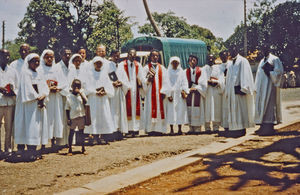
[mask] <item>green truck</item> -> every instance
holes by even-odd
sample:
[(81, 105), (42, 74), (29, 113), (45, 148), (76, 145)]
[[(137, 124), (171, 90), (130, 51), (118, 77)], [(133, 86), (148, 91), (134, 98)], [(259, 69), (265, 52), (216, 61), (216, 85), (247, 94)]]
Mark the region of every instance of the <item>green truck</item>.
[(190, 39), (173, 38), (161, 37), (149, 37), (143, 36), (145, 37), (140, 37), (130, 40), (122, 46), (121, 51), (121, 59), (125, 59), (127, 57), (127, 53), (129, 49), (134, 48), (137, 50), (137, 55), (141, 64), (144, 66), (147, 62), (149, 54), (152, 49), (156, 49), (160, 51), (161, 57), (161, 63), (167, 68), (169, 61), (170, 57), (174, 56), (178, 56), (181, 60), (181, 65), (184, 70), (188, 67), (188, 57), (192, 54), (198, 57), (199, 61), (197, 66), (202, 66), (206, 63), (207, 48), (206, 43), (200, 40)]

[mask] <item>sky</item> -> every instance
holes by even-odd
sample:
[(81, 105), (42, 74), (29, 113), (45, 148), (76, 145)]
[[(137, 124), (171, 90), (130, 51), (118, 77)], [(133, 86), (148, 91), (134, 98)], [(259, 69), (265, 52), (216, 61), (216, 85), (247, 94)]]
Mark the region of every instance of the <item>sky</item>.
[[(164, 13), (170, 11), (174, 12), (176, 16), (182, 17), (186, 18), (189, 24), (195, 24), (208, 29), (212, 31), (215, 36), (223, 38), (225, 41), (233, 33), (235, 28), (243, 19), (243, 0), (148, 0), (149, 9), (152, 12)], [(31, 0), (0, 0), (0, 9), (1, 33), (2, 31), (2, 21), (5, 20), (6, 24), (6, 40), (12, 40), (16, 38), (17, 34), (20, 30), (17, 25), (22, 19)], [(142, 0), (114, 0), (115, 4), (122, 10), (124, 10), (125, 16), (132, 16), (131, 22), (136, 22), (141, 25), (147, 22), (147, 18)], [(255, 0), (247, 0), (247, 7), (252, 9)], [(137, 26), (133, 27), (134, 37), (139, 36)], [(287, 1), (288, 0), (277, 0), (277, 4)], [(0, 36), (2, 38), (2, 32)]]

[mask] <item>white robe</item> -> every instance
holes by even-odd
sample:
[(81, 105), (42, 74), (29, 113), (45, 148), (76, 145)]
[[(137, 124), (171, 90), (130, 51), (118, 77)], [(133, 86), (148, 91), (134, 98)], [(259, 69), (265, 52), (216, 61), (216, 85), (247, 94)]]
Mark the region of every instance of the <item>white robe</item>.
[(21, 75), (24, 65), (24, 60), (21, 58), (20, 58), (16, 60), (12, 62), (11, 61), (10, 67), (14, 68), (17, 72), (18, 74), (19, 79), (21, 76)]
[[(47, 117), (49, 128), (49, 134), (48, 132), (49, 139), (56, 138), (62, 138), (63, 136), (64, 120), (64, 114), (63, 99), (62, 95), (58, 92), (54, 93), (50, 91), (48, 98), (49, 100), (47, 104)], [(48, 80), (53, 80), (58, 82), (58, 89), (63, 89), (63, 90), (67, 87), (67, 83), (62, 74), (63, 74), (61, 70), (58, 66), (53, 65), (51, 66), (47, 66), (43, 64), (41, 64), (37, 71), (39, 71), (44, 79), (47, 81)]]
[[(228, 102), (225, 95), (225, 90), (224, 88), (222, 95), (222, 115), (221, 126), (224, 128), (229, 128), (228, 119), (228, 105), (227, 101)], [(225, 63), (220, 64), (221, 71), (224, 73), (224, 84), (226, 87), (226, 83), (227, 77), (225, 75), (225, 71), (228, 71), (229, 67), (232, 65), (232, 61), (230, 60), (229, 60)]]
[(210, 78), (218, 83), (217, 86), (213, 87), (214, 86), (207, 85), (207, 88), (205, 100), (205, 122), (216, 122), (220, 123), (222, 119), (222, 93), (223, 95), (225, 81), (224, 80), (224, 74), (221, 69), (220, 65), (215, 65), (211, 66), (207, 65), (205, 67), (208, 81)]
[(179, 67), (175, 70), (169, 66), (168, 71), (168, 76), (170, 80), (170, 91), (172, 98), (173, 96), (173, 102), (167, 101), (167, 113), (166, 115), (168, 120), (168, 124), (175, 125), (189, 124), (188, 123), (188, 119), (187, 106), (186, 99), (183, 99), (181, 92), (183, 89), (189, 95), (188, 82), (184, 72), (181, 67)]
[[(280, 88), (281, 78), (283, 74), (283, 66), (279, 58), (274, 55), (270, 54), (265, 62), (264, 59), (261, 60), (257, 71), (255, 83), (256, 98), (255, 107), (255, 123), (258, 124), (267, 123), (278, 124), (282, 122), (281, 106), (280, 93)], [(266, 62), (274, 66), (274, 70), (270, 72), (270, 77), (267, 76), (262, 68)]]
[[(254, 127), (254, 98), (253, 100), (254, 89), (253, 74), (249, 63), (247, 59), (237, 54), (237, 58), (235, 64), (231, 65), (228, 70), (226, 82), (225, 93), (227, 99), (227, 103), (229, 107), (228, 112), (228, 118), (229, 130), (239, 130), (251, 127)], [(242, 93), (243, 91), (247, 95), (239, 95), (235, 94), (234, 87), (240, 85)]]
[(117, 67), (115, 63), (111, 61), (109, 72), (116, 72), (119, 81), (122, 82), (122, 87), (117, 87), (119, 88), (114, 87), (115, 92), (113, 97), (109, 99), (110, 101), (110, 106), (113, 119), (116, 130), (118, 129), (123, 133), (128, 133), (128, 126), (126, 110), (126, 101), (124, 93), (125, 94), (126, 94), (129, 88), (129, 81), (124, 69), (124, 67), (120, 66)]
[[(194, 106), (194, 99), (195, 95), (193, 92), (192, 97), (192, 105), (187, 107), (188, 108), (188, 112), (189, 124), (191, 126), (200, 127), (198, 126), (204, 125), (205, 121), (205, 108), (204, 99), (206, 95), (207, 85), (207, 78), (206, 71), (201, 69), (201, 75), (198, 80), (198, 84), (193, 84), (192, 87), (197, 89), (197, 90), (200, 94), (200, 106)], [(194, 82), (196, 81), (196, 72), (194, 75), (192, 74), (193, 70), (191, 68), (191, 81)], [(186, 71), (189, 69), (186, 69), (185, 72), (185, 76), (187, 75)]]
[[(48, 128), (46, 108), (39, 109), (36, 99), (40, 96), (44, 95), (48, 96), (49, 90), (45, 80), (39, 72), (34, 72), (28, 69), (22, 72), (21, 77), (19, 92), (17, 98), (16, 110), (15, 117), (15, 129), (16, 127), (15, 136), (15, 144), (22, 144), (33, 145), (48, 144)], [(33, 84), (37, 84), (39, 92), (38, 94), (32, 86)], [(45, 98), (44, 102), (46, 105), (47, 98)]]
[[(128, 65), (129, 79), (126, 72), (125, 73), (129, 81), (129, 86), (131, 93), (131, 105), (132, 115), (131, 119), (128, 119), (128, 130), (133, 131), (138, 131), (143, 129), (144, 127), (144, 113), (142, 109), (142, 102), (141, 98), (144, 94), (144, 93), (143, 89), (137, 89), (137, 77), (142, 83), (144, 78), (143, 68), (138, 62), (138, 73), (136, 76), (136, 69), (134, 65), (132, 67), (130, 66), (131, 62), (129, 60), (127, 61)], [(137, 90), (139, 90), (140, 97), (140, 118), (136, 118), (136, 106)], [(118, 66), (120, 69), (125, 71), (124, 65), (124, 61), (122, 61)]]
[[(108, 72), (102, 67), (102, 71), (98, 72), (94, 70), (90, 71), (88, 75), (88, 79), (85, 84), (85, 88), (86, 94), (88, 98), (88, 104), (90, 105), (91, 121), (91, 125), (85, 128), (84, 132), (88, 134), (110, 134), (115, 131), (115, 127), (112, 116), (109, 102), (109, 98), (114, 96), (114, 89), (112, 84), (108, 76)], [(107, 94), (103, 96), (96, 95), (96, 89), (100, 88), (104, 87), (105, 91)]]
[[(62, 74), (62, 80), (66, 81), (68, 86), (61, 90), (60, 93), (62, 95), (63, 99), (63, 108), (65, 108), (66, 98), (66, 96), (68, 96), (70, 92), (70, 85), (71, 85), (69, 81), (70, 77), (70, 72), (74, 71), (75, 69), (74, 65), (70, 63), (69, 64), (68, 68), (62, 60), (55, 65), (56, 67), (57, 65), (59, 69), (60, 67)], [(67, 124), (67, 118), (66, 113), (64, 110), (63, 115), (64, 126), (62, 139), (58, 139), (57, 142), (58, 145), (64, 145), (68, 144), (69, 127)]]
[[(166, 107), (168, 99), (170, 95), (170, 87), (167, 69), (161, 65), (160, 65), (162, 69), (162, 87), (160, 93), (159, 91), (159, 77), (158, 79), (159, 66), (157, 65), (155, 70), (156, 70), (155, 78), (156, 90), (157, 114), (157, 118), (152, 118), (152, 83), (147, 84), (147, 80), (145, 77), (143, 80), (145, 92), (146, 93), (145, 100), (145, 128), (146, 132), (150, 132), (152, 131), (164, 133), (167, 133), (167, 116)], [(160, 106), (159, 95), (161, 93), (166, 95), (163, 101), (164, 111), (165, 119), (162, 119), (161, 116)], [(147, 64), (144, 68), (144, 76), (145, 74), (146, 76), (149, 71), (149, 67)]]

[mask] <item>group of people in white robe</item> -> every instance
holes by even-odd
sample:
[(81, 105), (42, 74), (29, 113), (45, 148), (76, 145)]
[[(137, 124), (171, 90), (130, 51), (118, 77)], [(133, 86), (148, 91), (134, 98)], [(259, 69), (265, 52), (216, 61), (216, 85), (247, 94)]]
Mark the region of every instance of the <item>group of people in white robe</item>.
[(221, 126), (225, 129), (226, 136), (237, 137), (244, 136), (247, 128), (254, 127), (255, 123), (261, 125), (258, 134), (269, 134), (273, 129), (273, 125), (281, 122), (280, 97), (279, 85), (283, 70), (282, 64), (278, 57), (270, 53), (268, 47), (262, 48), (264, 57), (259, 64), (254, 83), (251, 67), (247, 59), (243, 57), (234, 49), (230, 52), (231, 60), (227, 52), (220, 52), (220, 58), (223, 64), (215, 64), (215, 59), (213, 55), (208, 55), (206, 65), (202, 67), (198, 66), (198, 58), (195, 54), (189, 56), (187, 69), (183, 70), (180, 58), (176, 56), (171, 57), (167, 69), (159, 63), (160, 57), (159, 51), (155, 50), (150, 51), (149, 62), (143, 67), (136, 59), (136, 49), (130, 49), (126, 60), (119, 62), (120, 52), (115, 50), (111, 53), (110, 61), (106, 59), (106, 49), (104, 45), (97, 46), (96, 55), (90, 62), (86, 61), (86, 49), (81, 49), (73, 56), (70, 49), (65, 48), (60, 51), (61, 60), (55, 65), (54, 52), (48, 49), (44, 50), (41, 56), (29, 52), (29, 45), (23, 44), (20, 48), (21, 58), (8, 65), (9, 53), (6, 49), (0, 51), (0, 119), (4, 118), (6, 135), (5, 148), (6, 153), (12, 153), (12, 136), (18, 147), (18, 151), (24, 151), (26, 145), (30, 155), (30, 159), (34, 160), (39, 157), (36, 151), (37, 146), (41, 145), (42, 151), (51, 139), (51, 145), (70, 145), (68, 154), (72, 155), (72, 145), (74, 132), (78, 130), (83, 153), (85, 153), (84, 142), (84, 134), (88, 134), (99, 142), (102, 141), (99, 136), (107, 143), (111, 134), (115, 134), (119, 141), (125, 133), (134, 136), (142, 129), (150, 135), (160, 135), (168, 133), (168, 125), (170, 125), (170, 134), (174, 134), (174, 126), (178, 124), (178, 134), (183, 134), (182, 125), (189, 125), (190, 129), (187, 133), (192, 134), (218, 132)]

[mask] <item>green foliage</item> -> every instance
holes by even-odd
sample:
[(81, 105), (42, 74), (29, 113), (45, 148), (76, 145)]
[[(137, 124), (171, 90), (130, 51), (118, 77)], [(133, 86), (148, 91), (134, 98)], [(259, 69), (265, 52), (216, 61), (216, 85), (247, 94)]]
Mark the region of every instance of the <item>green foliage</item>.
[(104, 44), (107, 48), (108, 54), (113, 49), (118, 49), (127, 41), (133, 37), (131, 30), (131, 24), (129, 24), (129, 17), (125, 17), (120, 9), (118, 9), (116, 5), (111, 1), (104, 1), (103, 4), (97, 7), (97, 16), (94, 20), (93, 30), (90, 36), (87, 41), (88, 48), (92, 51), (95, 51), (96, 47), (100, 44)]
[[(286, 2), (282, 4), (277, 5), (276, 7), (272, 7), (273, 0), (259, 0), (257, 1), (265, 3), (265, 7), (258, 8), (251, 11), (249, 17), (251, 20), (248, 25), (248, 43), (248, 50), (252, 52), (257, 49), (258, 49), (263, 45), (268, 45), (273, 50), (272, 52), (280, 57), (283, 62), (285, 66), (291, 65), (296, 57), (299, 57), (300, 49), (300, 6), (300, 2), (295, 1), (291, 2)], [(235, 45), (241, 51), (243, 47), (243, 26), (241, 23), (235, 30), (234, 34), (230, 36), (228, 40), (226, 40), (225, 44), (229, 49)]]
[[(11, 62), (19, 58), (20, 58), (19, 49), (20, 49), (20, 45), (24, 43), (25, 42), (22, 42), (14, 40), (15, 41), (6, 41), (5, 44), (5, 49), (7, 49), (10, 53), (10, 62)], [(37, 48), (32, 46), (31, 45), (30, 50), (33, 52), (37, 52)]]
[[(225, 49), (222, 38), (216, 38), (211, 31), (205, 28), (195, 25), (189, 25), (184, 17), (175, 16), (175, 13), (169, 11), (169, 12), (160, 14), (155, 11), (152, 15), (158, 26), (163, 36), (177, 38), (183, 38), (196, 39), (204, 41), (207, 45), (210, 50), (210, 53), (217, 55), (220, 51)], [(156, 34), (153, 28), (150, 23), (147, 23), (142, 26), (139, 26), (139, 33), (146, 34), (146, 35), (155, 36)]]
[[(132, 37), (131, 26), (127, 23), (128, 19), (123, 16), (121, 11), (116, 7), (112, 0), (104, 1), (103, 4), (98, 4), (96, 0), (60, 0), (56, 1), (52, 0), (32, 0), (27, 8), (27, 11), (23, 19), (19, 24), (20, 31), (18, 40), (22, 41), (37, 47), (39, 54), (46, 48), (50, 48), (54, 50), (57, 58), (61, 47), (70, 47), (75, 53), (81, 47), (87, 48), (89, 58), (94, 54), (95, 45), (100, 41), (108, 46), (108, 48), (116, 46), (116, 40), (112, 39), (110, 36), (114, 37), (114, 34), (106, 34), (116, 31), (116, 17), (118, 18), (119, 26), (119, 32), (121, 43), (125, 40), (127, 40)], [(98, 32), (100, 28), (101, 33)]]

